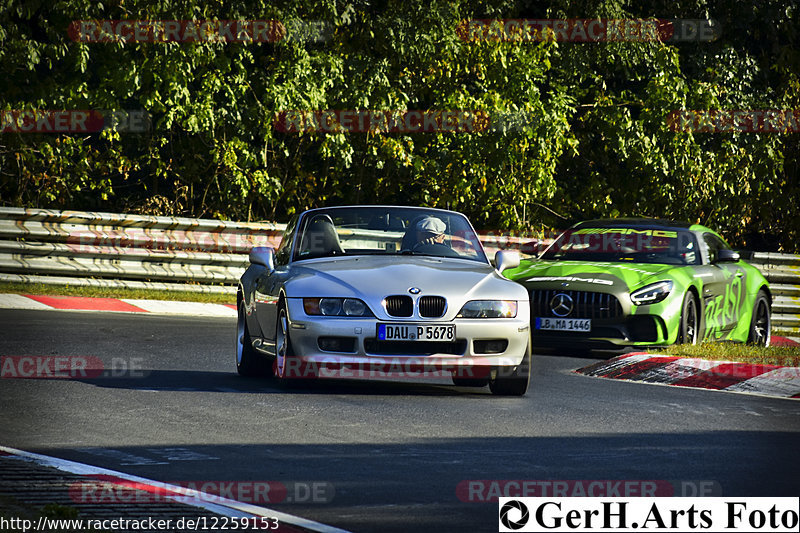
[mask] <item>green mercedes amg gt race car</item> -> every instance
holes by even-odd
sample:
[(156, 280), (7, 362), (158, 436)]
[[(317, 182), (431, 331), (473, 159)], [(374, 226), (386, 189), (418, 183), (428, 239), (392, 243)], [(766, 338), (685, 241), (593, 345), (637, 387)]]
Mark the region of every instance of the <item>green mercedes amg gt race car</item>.
[(531, 329), (533, 346), (578, 346), (596, 349), (693, 343), (709, 340), (725, 340), (770, 345), (771, 292), (768, 283), (756, 268), (741, 260), (740, 254), (732, 250), (722, 237), (707, 227), (659, 219), (628, 218), (580, 222), (563, 233), (536, 259), (522, 261), (520, 267), (504, 271), (503, 275), (524, 285), (531, 296)]

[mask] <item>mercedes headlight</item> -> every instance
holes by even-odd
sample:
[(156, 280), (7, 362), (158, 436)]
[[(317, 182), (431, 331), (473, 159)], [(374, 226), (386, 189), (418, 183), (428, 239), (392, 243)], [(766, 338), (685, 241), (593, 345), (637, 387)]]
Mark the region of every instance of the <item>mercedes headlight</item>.
[(664, 300), (669, 295), (672, 290), (674, 285), (672, 281), (666, 280), (646, 286), (631, 293), (630, 298), (633, 304), (638, 305), (643, 305), (657, 303)]
[(474, 300), (466, 303), (459, 312), (457, 318), (514, 318), (517, 314), (517, 301), (495, 300)]

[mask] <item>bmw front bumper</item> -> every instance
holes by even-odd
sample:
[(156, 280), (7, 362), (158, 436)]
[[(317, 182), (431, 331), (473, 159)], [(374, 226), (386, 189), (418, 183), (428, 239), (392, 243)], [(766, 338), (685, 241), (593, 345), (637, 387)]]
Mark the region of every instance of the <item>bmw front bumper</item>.
[[(521, 363), (529, 345), (530, 327), (530, 310), (528, 301), (518, 302), (517, 317), (500, 319), (469, 319), (457, 318), (453, 320), (403, 318), (381, 319), (373, 317), (356, 318), (344, 317), (310, 316), (305, 313), (301, 298), (287, 298), (287, 309), (290, 339), (295, 360), (320, 367), (327, 366), (352, 367), (399, 365), (405, 370), (422, 372), (435, 369), (458, 369), (462, 367), (514, 367)], [(428, 341), (380, 341), (377, 337), (378, 323), (409, 324), (455, 324), (455, 338), (454, 342)]]

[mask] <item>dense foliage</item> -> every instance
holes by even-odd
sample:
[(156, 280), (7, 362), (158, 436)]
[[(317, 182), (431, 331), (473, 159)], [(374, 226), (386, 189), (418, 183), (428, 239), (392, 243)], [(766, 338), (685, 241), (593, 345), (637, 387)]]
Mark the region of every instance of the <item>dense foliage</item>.
[[(182, 0), (25, 0), (0, 0), (0, 106), (5, 110), (119, 109), (147, 111), (153, 122), (146, 133), (109, 131), (87, 134), (0, 132), (0, 205), (281, 221), (307, 207), (347, 203), (397, 203), (447, 207), (466, 212), (480, 229), (535, 230), (593, 217), (658, 216), (700, 222), (719, 229), (738, 246), (799, 251), (800, 133), (674, 132), (667, 124), (673, 110), (800, 108), (800, 44), (797, 33), (798, 8), (792, 0), (751, 3), (732, 0), (496, 1), (487, 6), (475, 1), (420, 0), (281, 2)], [(561, 42), (550, 40), (520, 42), (460, 39), (459, 24), (468, 19), (597, 18), (715, 19), (722, 36), (711, 42)], [(323, 40), (286, 39), (264, 43), (208, 43), (75, 42), (67, 33), (72, 20), (147, 19), (318, 21), (326, 27)], [(491, 115), (527, 117), (520, 122), (477, 132), (402, 133), (392, 132), (323, 133), (278, 131), (273, 123), (276, 111), (323, 110), (485, 110)]]

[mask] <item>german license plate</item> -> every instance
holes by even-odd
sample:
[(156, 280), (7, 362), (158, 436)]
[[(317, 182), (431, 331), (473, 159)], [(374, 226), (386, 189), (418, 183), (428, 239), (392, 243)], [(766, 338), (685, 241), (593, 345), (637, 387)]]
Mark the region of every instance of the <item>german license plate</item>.
[(566, 319), (543, 317), (536, 317), (535, 329), (540, 330), (568, 331), (591, 332), (591, 319)]
[(377, 336), (380, 341), (432, 341), (451, 342), (455, 340), (455, 325), (451, 324), (393, 324), (379, 323), (377, 326)]

